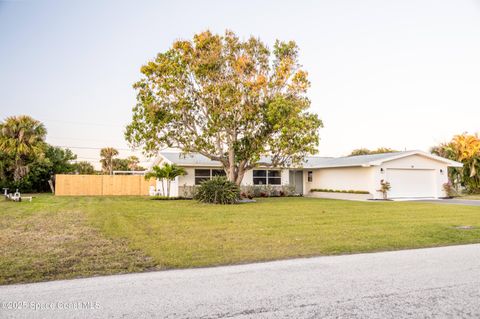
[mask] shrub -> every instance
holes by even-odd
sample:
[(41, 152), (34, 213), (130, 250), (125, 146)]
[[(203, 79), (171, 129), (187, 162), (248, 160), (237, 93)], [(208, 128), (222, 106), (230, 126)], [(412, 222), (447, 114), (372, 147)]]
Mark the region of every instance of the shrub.
[(241, 196), (244, 198), (248, 198), (251, 199), (255, 197), (274, 197), (295, 196), (295, 186), (289, 185), (274, 185), (276, 186), (268, 185), (246, 185), (241, 188), (242, 192)]
[(218, 204), (234, 204), (239, 200), (240, 196), (240, 189), (235, 183), (228, 181), (225, 177), (221, 176), (216, 176), (209, 180), (204, 181), (197, 189), (194, 198), (200, 202)]
[(458, 195), (452, 184), (449, 182), (443, 184), (443, 190), (444, 190), (447, 197), (453, 197)]
[(196, 192), (198, 188), (198, 186), (188, 186), (185, 184), (184, 184), (181, 189), (181, 191), (180, 193), (184, 195), (182, 196), (189, 199), (193, 199), (195, 196)]

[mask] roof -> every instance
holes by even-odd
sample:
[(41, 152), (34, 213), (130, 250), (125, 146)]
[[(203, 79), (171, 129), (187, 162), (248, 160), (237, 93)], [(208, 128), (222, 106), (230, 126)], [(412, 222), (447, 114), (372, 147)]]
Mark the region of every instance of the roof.
[(200, 154), (196, 153), (184, 154), (180, 152), (161, 152), (160, 155), (170, 162), (178, 165), (199, 166), (221, 166), (222, 164), (218, 161), (213, 161), (206, 157)]
[[(307, 168), (323, 168), (346, 167), (360, 167), (378, 166), (385, 162), (413, 155), (420, 155), (446, 164), (453, 167), (462, 167), (461, 163), (457, 162), (425, 152), (416, 150), (417, 151), (409, 151), (386, 153), (366, 155), (339, 157), (324, 157), (314, 156), (306, 157), (302, 167)], [(221, 163), (218, 161), (213, 161), (202, 155), (197, 153), (188, 154), (184, 154), (180, 152), (161, 152), (159, 155), (169, 162), (182, 166), (196, 166), (221, 167)], [(261, 162), (269, 162), (269, 157), (261, 158)]]

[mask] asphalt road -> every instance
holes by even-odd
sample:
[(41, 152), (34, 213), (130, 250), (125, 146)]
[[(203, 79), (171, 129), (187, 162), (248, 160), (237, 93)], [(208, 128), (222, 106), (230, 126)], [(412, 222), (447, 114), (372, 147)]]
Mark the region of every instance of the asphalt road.
[[(10, 302), (19, 302), (25, 306), (22, 310), (0, 309), (0, 318), (332, 318), (480, 318), (480, 244), (437, 248), (340, 256), (323, 257), (224, 267), (144, 273), (0, 287), (0, 301), (4, 304)], [(55, 309), (33, 309), (36, 307), (51, 307)]]

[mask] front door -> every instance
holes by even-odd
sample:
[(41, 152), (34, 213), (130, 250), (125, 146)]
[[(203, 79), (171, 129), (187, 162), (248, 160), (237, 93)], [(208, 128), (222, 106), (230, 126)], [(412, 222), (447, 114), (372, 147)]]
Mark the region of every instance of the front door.
[(289, 173), (290, 185), (295, 187), (295, 192), (298, 194), (303, 194), (303, 171), (295, 171), (291, 170)]

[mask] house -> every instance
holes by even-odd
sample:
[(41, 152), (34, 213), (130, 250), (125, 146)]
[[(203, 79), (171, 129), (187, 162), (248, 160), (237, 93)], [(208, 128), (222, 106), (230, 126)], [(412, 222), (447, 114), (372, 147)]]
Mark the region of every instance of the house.
[[(296, 193), (307, 196), (328, 197), (336, 197), (334, 191), (340, 192), (355, 191), (362, 194), (351, 194), (364, 199), (381, 199), (383, 194), (378, 191), (382, 180), (390, 183), (391, 189), (388, 193), (388, 198), (440, 198), (446, 196), (442, 185), (448, 182), (448, 167), (462, 167), (461, 163), (456, 162), (421, 151), (406, 151), (399, 152), (334, 158), (330, 157), (306, 157), (303, 164), (295, 167), (275, 168), (259, 167), (246, 172), (241, 186), (258, 185), (271, 185), (271, 187), (279, 187), (290, 185), (295, 188)], [(174, 163), (186, 169), (188, 175), (177, 177), (172, 184), (172, 196), (185, 196), (188, 188), (198, 185), (203, 181), (217, 175), (226, 175), (220, 162), (211, 160), (199, 154), (183, 154), (179, 152), (161, 152), (152, 165), (161, 165), (165, 163)], [(342, 193), (343, 198), (348, 198), (349, 194)], [(329, 190), (329, 193), (323, 192), (317, 190)]]

